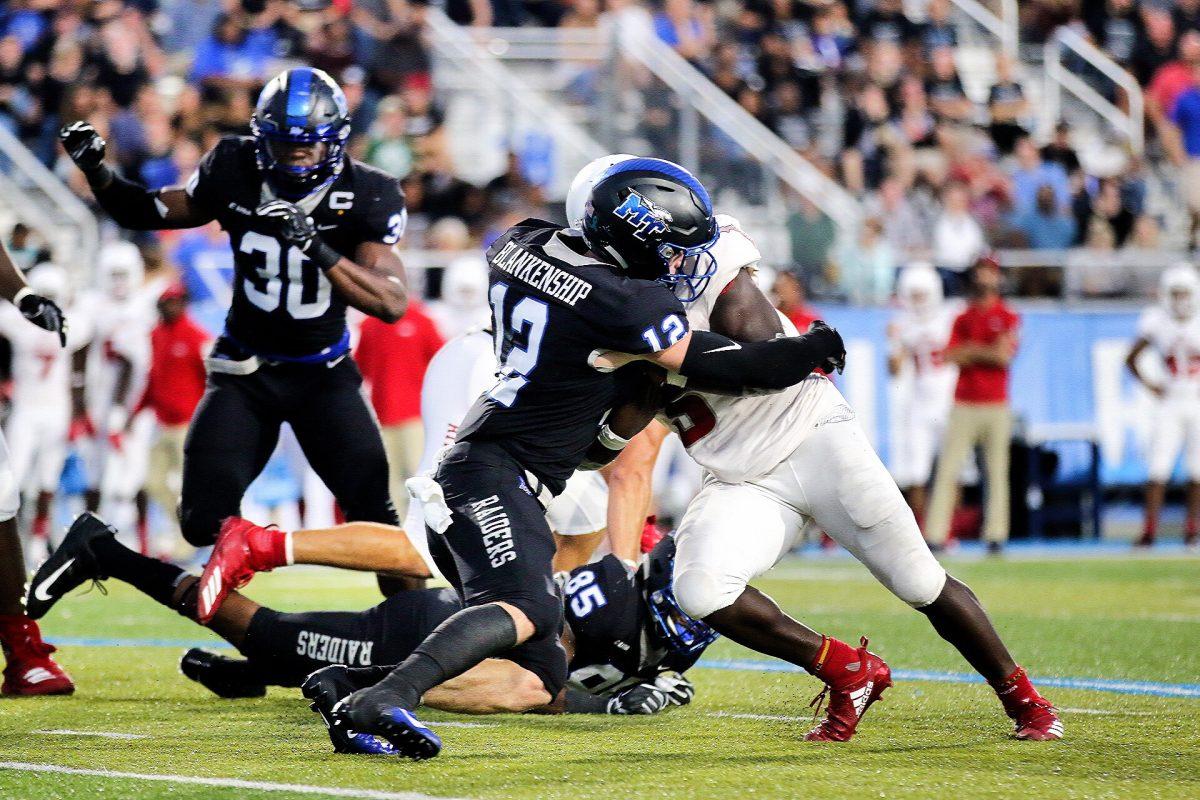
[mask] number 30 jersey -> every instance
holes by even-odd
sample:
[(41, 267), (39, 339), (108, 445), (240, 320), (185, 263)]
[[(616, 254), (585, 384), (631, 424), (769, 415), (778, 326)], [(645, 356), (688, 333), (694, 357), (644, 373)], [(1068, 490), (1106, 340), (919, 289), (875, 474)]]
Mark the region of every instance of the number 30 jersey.
[[(791, 454), (815, 426), (844, 406), (846, 415), (852, 413), (840, 393), (826, 377), (814, 373), (795, 385), (776, 393), (739, 397), (687, 392), (667, 402), (663, 416), (679, 435), (690, 456), (719, 480), (731, 483), (743, 482), (766, 474)], [(761, 258), (760, 252), (735, 219), (726, 215), (717, 215), (720, 237), (712, 252), (717, 264), (717, 272), (704, 293), (686, 308), (689, 324), (695, 330), (711, 330), (710, 316), (723, 290), (745, 269), (754, 269)], [(798, 335), (795, 326), (783, 315), (779, 315), (786, 335)]]
[[(254, 141), (248, 137), (225, 137), (207, 153), (185, 187), (194, 204), (211, 213), (229, 235), (235, 258), (233, 295), (224, 330), (234, 343), (259, 356), (308, 357), (344, 347), (346, 305), (323, 272), (300, 250), (267, 234), (270, 228), (255, 217), (255, 208), (274, 197), (257, 165)], [(368, 241), (397, 244), (406, 224), (404, 196), (397, 180), (378, 170), (348, 158), (343, 170), (327, 189), (295, 203), (312, 218), (322, 239), (337, 252), (353, 261), (358, 245)]]
[(662, 350), (678, 342), (689, 329), (682, 304), (665, 285), (652, 281), (628, 278), (590, 256), (580, 233), (531, 218), (511, 228), (488, 249), (495, 352), (500, 365), (499, 381), (476, 402), (463, 423), (457, 441), (492, 441), (503, 447), (558, 495), (595, 437), (603, 414), (613, 405), (623, 370), (605, 374), (589, 365), (589, 356), (596, 350), (644, 354)]

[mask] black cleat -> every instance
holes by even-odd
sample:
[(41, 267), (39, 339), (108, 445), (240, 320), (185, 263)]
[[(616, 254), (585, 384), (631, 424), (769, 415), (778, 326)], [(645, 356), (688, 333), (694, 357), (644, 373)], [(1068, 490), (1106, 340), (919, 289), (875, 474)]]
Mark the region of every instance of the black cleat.
[(335, 752), (343, 753), (379, 755), (392, 755), (397, 752), (388, 742), (368, 734), (359, 734), (350, 729), (346, 722), (341, 701), (358, 689), (371, 685), (387, 674), (387, 670), (380, 672), (370, 668), (360, 669), (350, 668), (343, 665), (333, 665), (318, 670), (310, 674), (301, 685), (302, 694), (311, 701), (310, 709), (320, 715), (327, 728)]
[(101, 537), (115, 535), (116, 531), (92, 512), (86, 512), (77, 518), (58, 547), (38, 569), (31, 582), (26, 602), (26, 613), (34, 620), (40, 619), (67, 593), (90, 580), (97, 581), (105, 579), (91, 550), (92, 542)]
[(251, 669), (248, 661), (244, 659), (234, 659), (198, 648), (192, 648), (185, 653), (181, 659), (179, 667), (184, 676), (200, 684), (221, 698), (230, 699), (263, 697), (266, 693), (266, 686)]

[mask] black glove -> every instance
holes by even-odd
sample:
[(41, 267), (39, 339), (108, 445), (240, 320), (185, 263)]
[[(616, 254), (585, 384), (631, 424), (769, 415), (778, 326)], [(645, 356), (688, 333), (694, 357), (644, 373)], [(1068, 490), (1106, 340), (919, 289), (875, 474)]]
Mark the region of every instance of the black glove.
[(612, 696), (607, 702), (606, 713), (620, 715), (648, 715), (658, 713), (667, 707), (670, 703), (666, 693), (652, 684), (643, 683), (634, 686)]
[(821, 337), (830, 355), (819, 365), (825, 372), (831, 374), (835, 371), (841, 375), (845, 367), (846, 352), (843, 340), (837, 330), (829, 326), (822, 320), (816, 320), (811, 324), (808, 332)]
[(681, 673), (673, 671), (660, 673), (655, 679), (654, 686), (665, 694), (670, 705), (680, 706), (687, 705), (694, 698), (695, 692), (694, 684)]
[(66, 152), (79, 169), (88, 175), (101, 171), (104, 166), (106, 142), (92, 125), (85, 121), (77, 121), (61, 128), (59, 138)]
[(305, 212), (293, 203), (277, 198), (260, 206), (256, 210), (255, 215), (266, 222), (271, 234), (282, 241), (299, 249), (323, 269), (330, 269), (341, 257), (321, 239), (314, 222)]
[(58, 334), (61, 346), (65, 347), (68, 327), (62, 311), (54, 302), (44, 297), (31, 293), (26, 293), (17, 301), (17, 307), (25, 318), (39, 327), (51, 332)]

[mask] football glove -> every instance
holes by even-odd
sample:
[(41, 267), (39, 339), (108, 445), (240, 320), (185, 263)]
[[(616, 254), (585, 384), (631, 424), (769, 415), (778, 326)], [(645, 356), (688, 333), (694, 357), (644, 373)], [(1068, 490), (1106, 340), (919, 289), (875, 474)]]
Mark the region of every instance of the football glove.
[(57, 304), (46, 298), (23, 289), (17, 300), (17, 306), (22, 315), (29, 321), (39, 327), (58, 335), (61, 346), (66, 347), (67, 329), (67, 323), (62, 311)]
[(85, 121), (77, 121), (61, 128), (59, 138), (65, 151), (79, 169), (86, 173), (94, 172), (103, 165), (106, 151), (106, 142), (99, 134), (93, 125)]
[(695, 694), (695, 688), (693, 683), (681, 673), (673, 671), (669, 671), (658, 674), (654, 681), (654, 686), (665, 694), (670, 705), (677, 706), (684, 706), (691, 702)]
[(816, 320), (810, 325), (809, 333), (820, 333), (828, 339), (827, 345), (831, 353), (820, 366), (826, 373), (831, 374), (835, 371), (840, 374), (845, 370), (846, 352), (843, 340), (837, 330), (829, 326), (822, 320)]
[(260, 218), (267, 222), (272, 235), (284, 242), (299, 249), (323, 270), (328, 270), (340, 260), (340, 255), (326, 244), (320, 237), (313, 219), (293, 203), (280, 199), (276, 199), (259, 206), (255, 213)]
[(618, 715), (648, 715), (658, 713), (667, 707), (670, 703), (666, 693), (652, 684), (642, 683), (613, 695), (607, 702), (606, 713)]

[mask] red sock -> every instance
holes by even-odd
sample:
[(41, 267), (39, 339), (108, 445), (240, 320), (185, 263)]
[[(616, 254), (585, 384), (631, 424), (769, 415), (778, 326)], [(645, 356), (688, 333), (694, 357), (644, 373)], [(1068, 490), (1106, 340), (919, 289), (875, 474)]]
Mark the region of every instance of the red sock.
[(1012, 716), (1033, 701), (1040, 700), (1041, 696), (1033, 685), (1024, 669), (1019, 666), (1014, 672), (1002, 681), (992, 685), (1007, 712)]
[(1195, 518), (1189, 518), (1186, 520), (1185, 527), (1185, 537), (1189, 539), (1196, 537), (1199, 532), (1200, 534), (1200, 525)]
[(254, 527), (246, 537), (250, 552), (250, 564), (257, 571), (268, 571), (276, 567), (286, 566), (290, 563), (288, 549), (288, 533), (276, 528)]
[(137, 521), (136, 526), (137, 537), (139, 546), (140, 554), (148, 557), (150, 548), (148, 522), (143, 518)]
[(1157, 523), (1155, 520), (1147, 520), (1144, 525), (1143, 532), (1143, 538), (1149, 540), (1155, 538)]
[(829, 684), (836, 685), (853, 673), (847, 672), (847, 666), (851, 664), (857, 664), (861, 659), (857, 649), (842, 641), (829, 636), (823, 636), (822, 645), (812, 665), (807, 669), (810, 673)]
[(37, 514), (32, 523), (32, 537), (39, 539), (48, 539), (49, 521), (48, 515)]

